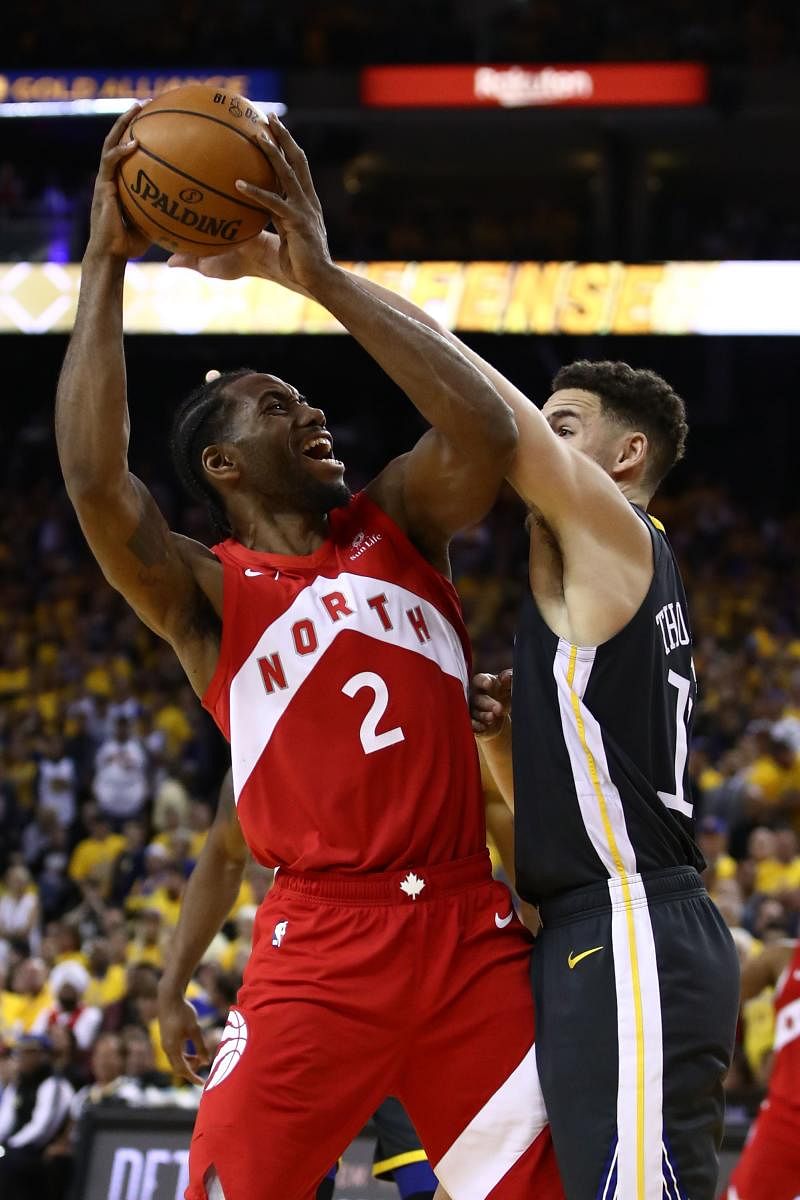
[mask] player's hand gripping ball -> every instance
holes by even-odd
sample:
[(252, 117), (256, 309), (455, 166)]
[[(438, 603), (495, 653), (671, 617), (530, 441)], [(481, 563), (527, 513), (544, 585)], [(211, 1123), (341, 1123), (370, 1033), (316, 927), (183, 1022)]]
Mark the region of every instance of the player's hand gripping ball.
[(199, 84), (184, 86), (161, 94), (142, 108), (129, 127), (129, 135), (137, 140), (137, 149), (122, 161), (117, 177), (120, 199), (127, 218), (150, 240), (171, 251), (206, 256), (221, 253), (259, 233), (268, 219), (263, 208), (252, 203), (236, 189), (235, 180), (243, 179), (266, 191), (275, 191), (275, 174), (256, 139), (268, 127), (262, 113), (245, 97)]

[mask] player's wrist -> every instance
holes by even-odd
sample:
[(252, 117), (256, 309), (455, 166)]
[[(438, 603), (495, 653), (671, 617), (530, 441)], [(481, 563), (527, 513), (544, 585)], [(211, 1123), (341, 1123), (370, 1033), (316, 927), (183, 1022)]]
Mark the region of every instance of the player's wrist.
[(81, 264), (82, 276), (89, 273), (94, 274), (100, 274), (105, 268), (114, 276), (123, 275), (128, 261), (128, 256), (111, 250), (102, 240), (90, 237)]

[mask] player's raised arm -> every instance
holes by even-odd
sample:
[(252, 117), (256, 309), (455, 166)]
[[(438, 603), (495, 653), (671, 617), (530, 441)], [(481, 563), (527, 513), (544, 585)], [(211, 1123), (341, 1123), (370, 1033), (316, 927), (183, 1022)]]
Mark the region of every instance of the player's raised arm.
[[(237, 816), (230, 769), (222, 784), (217, 813), (195, 867), (187, 883), (165, 970), (159, 985), (159, 1020), (162, 1044), (175, 1072), (196, 1083), (203, 1083), (196, 1073), (197, 1066), (209, 1062), (195, 1012), (184, 996), (185, 990), (204, 953), (228, 916), (236, 900), (248, 854)], [(195, 1054), (186, 1052), (186, 1040), (194, 1042)]]
[(269, 211), (280, 234), (280, 262), (286, 282), (314, 297), (337, 317), (403, 391), (433, 427), (410, 454), (395, 462), (378, 483), (376, 499), (422, 540), (443, 541), (453, 532), (482, 518), (493, 501), (516, 446), (516, 426), (510, 410), (489, 381), (447, 338), (366, 290), (355, 276), (335, 266), (330, 259), (322, 215), (305, 156), (278, 120), (270, 118), (270, 131), (275, 142), (265, 140), (264, 149), (273, 166), (285, 196), (271, 195), (242, 182), (240, 188)]
[(120, 212), (114, 176), (119, 162), (136, 146), (126, 132), (137, 109), (132, 109), (117, 121), (104, 143), (92, 204), (90, 237), (82, 266), (80, 295), (75, 325), (58, 384), (55, 419), (57, 448), (67, 490), (88, 543), (106, 577), (152, 629), (173, 643), (197, 691), (202, 691), (212, 671), (217, 646), (212, 611), (195, 581), (191, 560), (204, 552), (199, 545), (173, 536), (148, 489), (128, 470), (129, 421), (122, 333), (123, 282), (127, 260), (142, 253), (148, 243), (125, 225)]

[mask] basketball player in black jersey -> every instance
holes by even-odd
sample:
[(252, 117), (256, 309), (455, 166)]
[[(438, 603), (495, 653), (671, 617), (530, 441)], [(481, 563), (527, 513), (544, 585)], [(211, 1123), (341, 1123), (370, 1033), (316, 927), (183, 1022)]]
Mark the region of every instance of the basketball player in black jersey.
[[(530, 585), (516, 642), (513, 781), (509, 722), (483, 747), (496, 779), (516, 811), (516, 884), (523, 899), (539, 905), (543, 926), (532, 962), (537, 1011), (537, 1060), (568, 1200), (713, 1200), (723, 1108), (721, 1083), (732, 1049), (738, 1002), (738, 960), (729, 934), (700, 881), (701, 856), (694, 843), (687, 759), (695, 687), (688, 608), (676, 563), (663, 530), (646, 510), (660, 481), (682, 454), (686, 431), (683, 403), (659, 376), (618, 363), (576, 363), (560, 372), (542, 411), (492, 367), (420, 309), (371, 281), (359, 277), (360, 287), (447, 337), (487, 376), (514, 413), (520, 438), (508, 479), (531, 511)], [(282, 271), (276, 236), (267, 233), (211, 260), (175, 255), (170, 263), (220, 278), (265, 277), (302, 292)], [(486, 701), (490, 726), (501, 711), (489, 680)], [(280, 125), (275, 132), (280, 145), (291, 140)]]

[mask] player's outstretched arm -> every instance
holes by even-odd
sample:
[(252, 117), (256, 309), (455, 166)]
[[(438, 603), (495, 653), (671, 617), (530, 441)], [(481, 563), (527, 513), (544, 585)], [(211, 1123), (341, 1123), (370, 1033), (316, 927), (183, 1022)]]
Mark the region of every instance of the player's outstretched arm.
[[(196, 1069), (209, 1061), (195, 1011), (184, 996), (186, 988), (209, 945), (222, 926), (236, 901), (248, 855), (236, 812), (231, 774), (229, 770), (222, 785), (217, 813), (195, 867), (187, 883), (165, 970), (159, 985), (158, 1012), (162, 1044), (175, 1073), (195, 1083), (203, 1083)], [(195, 1044), (195, 1054), (186, 1053), (187, 1039)]]
[[(651, 550), (641, 524), (611, 478), (590, 459), (572, 450), (551, 428), (539, 410), (526, 395), (496, 369), (421, 308), (374, 281), (352, 275), (362, 289), (385, 304), (437, 332), (447, 340), (487, 378), (512, 411), (518, 428), (518, 446), (508, 469), (509, 481), (526, 503), (540, 511), (557, 533), (579, 529), (585, 553), (585, 537), (594, 538), (604, 551), (620, 549), (623, 560), (629, 556), (647, 561)], [(182, 254), (172, 256), (169, 266), (190, 268), (210, 278), (235, 279), (247, 276), (268, 279), (308, 297), (312, 293), (287, 271), (279, 237), (267, 231), (223, 255), (205, 258)]]
[[(57, 389), (55, 420), (57, 448), (67, 490), (89, 545), (110, 584), (122, 593), (146, 623), (182, 651), (188, 630), (200, 635), (213, 616), (195, 580), (191, 559), (204, 552), (197, 544), (173, 536), (148, 489), (128, 470), (129, 421), (122, 333), (123, 284), (127, 260), (143, 252), (148, 242), (124, 223), (117, 198), (115, 175), (119, 162), (136, 147), (127, 132), (135, 107), (116, 122), (104, 143), (92, 204), (90, 237), (82, 267), (80, 295), (76, 320)], [(216, 655), (216, 630), (209, 631), (206, 662), (198, 661), (197, 646), (193, 646), (185, 665), (195, 688), (201, 691), (211, 676)]]

